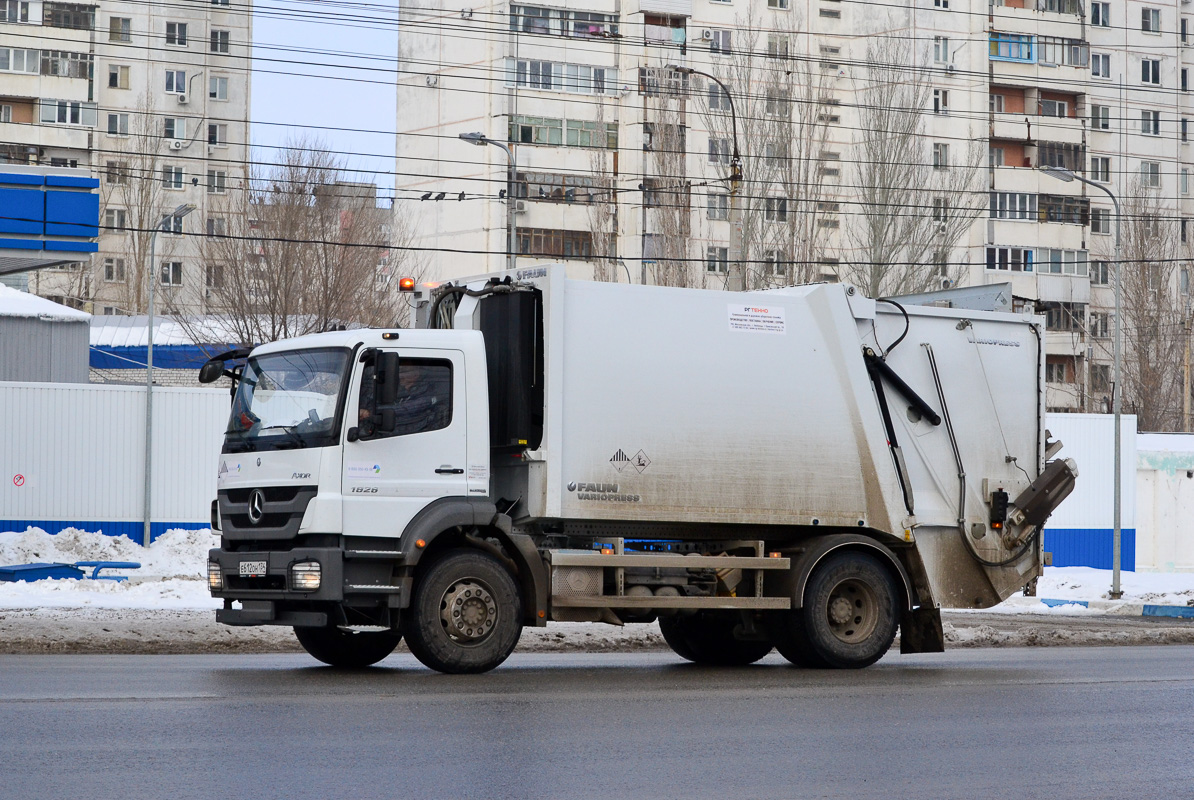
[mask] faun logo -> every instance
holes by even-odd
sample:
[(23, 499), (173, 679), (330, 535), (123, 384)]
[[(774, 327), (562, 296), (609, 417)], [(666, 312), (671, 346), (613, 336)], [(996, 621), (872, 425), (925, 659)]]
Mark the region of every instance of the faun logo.
[(583, 500), (610, 502), (640, 502), (640, 495), (620, 493), (619, 485), (615, 483), (603, 483), (569, 482), (567, 485), (568, 491), (577, 493), (577, 500)]

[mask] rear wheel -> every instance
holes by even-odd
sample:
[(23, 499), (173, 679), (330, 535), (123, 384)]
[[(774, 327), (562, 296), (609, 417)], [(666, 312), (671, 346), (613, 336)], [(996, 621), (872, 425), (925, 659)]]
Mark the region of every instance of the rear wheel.
[(422, 576), (415, 589), (410, 614), (404, 623), (409, 649), (425, 666), (444, 673), (461, 674), (486, 672), (500, 665), (514, 649), (521, 635), (522, 604), (514, 578), (501, 563), (487, 553), (470, 550), (456, 550), (436, 561)]
[(402, 638), (401, 633), (396, 631), (362, 632), (341, 629), (335, 626), (320, 627), (296, 627), (294, 631), (299, 642), (308, 653), (319, 661), (334, 667), (359, 668), (370, 666), (382, 660), (392, 653)]
[(774, 618), (770, 629), (777, 648), (790, 662), (800, 666), (838, 668), (862, 668), (874, 663), (885, 654), (893, 642), (898, 623), (898, 591), (890, 572), (875, 556), (862, 552), (847, 551), (828, 557), (814, 568), (805, 587), (802, 608), (783, 613)]
[(690, 616), (663, 617), (658, 621), (664, 640), (677, 655), (694, 663), (719, 666), (740, 666), (754, 663), (771, 653), (772, 645), (769, 641), (742, 640), (735, 637), (733, 631), (738, 622), (738, 615), (700, 613)]

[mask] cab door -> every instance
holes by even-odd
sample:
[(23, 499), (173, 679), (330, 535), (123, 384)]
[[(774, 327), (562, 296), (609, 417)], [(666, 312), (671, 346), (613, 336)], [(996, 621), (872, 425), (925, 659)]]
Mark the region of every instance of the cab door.
[(356, 424), (360, 439), (344, 442), (344, 534), (358, 536), (399, 536), (417, 513), (438, 497), (466, 496), (466, 419), (464, 355), (462, 351), (399, 349), (399, 393), (394, 407), (395, 427), (394, 432), (370, 431), (369, 409), (373, 366), (360, 363), (348, 404), (346, 429)]

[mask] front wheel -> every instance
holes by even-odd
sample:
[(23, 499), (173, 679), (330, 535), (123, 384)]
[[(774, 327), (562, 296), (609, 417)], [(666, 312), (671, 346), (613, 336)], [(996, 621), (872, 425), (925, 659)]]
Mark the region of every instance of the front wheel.
[(402, 638), (401, 632), (394, 631), (366, 632), (346, 630), (333, 626), (321, 627), (294, 627), (296, 637), (303, 648), (316, 659), (331, 666), (345, 668), (361, 668), (370, 666), (382, 660), (392, 653)]
[(864, 552), (846, 551), (828, 557), (814, 568), (805, 587), (802, 608), (780, 613), (773, 620), (771, 634), (778, 650), (792, 663), (801, 666), (829, 668), (861, 668), (871, 665), (887, 652), (894, 639), (898, 623), (898, 591), (890, 572), (877, 558)]
[(521, 635), (522, 603), (514, 579), (504, 566), (488, 553), (470, 550), (458, 550), (449, 553), (434, 563), (422, 576), (415, 589), (408, 619), (404, 624), (409, 648), (418, 660), (431, 669), (450, 674), (466, 674), (486, 672), (500, 665), (514, 649)]
[(769, 641), (743, 640), (733, 636), (738, 616), (705, 612), (689, 616), (662, 617), (659, 621), (660, 629), (665, 641), (676, 654), (694, 663), (717, 666), (743, 666), (755, 663), (770, 653), (773, 648)]

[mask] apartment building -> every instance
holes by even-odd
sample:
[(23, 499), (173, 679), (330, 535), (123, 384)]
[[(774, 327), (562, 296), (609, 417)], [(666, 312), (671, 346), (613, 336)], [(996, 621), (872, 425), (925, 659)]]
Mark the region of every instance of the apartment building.
[[(101, 231), (99, 251), (90, 261), (35, 273), (26, 278), (29, 290), (98, 314), (142, 313), (147, 302), (145, 273), (149, 260), (150, 230), (163, 226), (155, 244), (152, 271), (158, 289), (159, 311), (204, 312), (210, 283), (221, 273), (205, 262), (201, 238), (182, 234), (223, 232), (228, 195), (243, 186), (248, 152), (252, 29), (252, 5), (246, 0), (191, 0), (170, 4), (117, 0), (83, 4), (28, 0), (0, 1), (0, 162), (80, 167), (101, 179)], [(185, 217), (173, 217), (171, 211), (193, 205)]]
[[(930, 274), (939, 286), (1010, 282), (1020, 303), (1033, 303), (1048, 318), (1046, 392), (1050, 409), (1100, 411), (1109, 407), (1114, 239), (1111, 200), (1098, 188), (1054, 178), (1040, 168), (1062, 166), (1126, 199), (1142, 186), (1153, 211), (1184, 244), (1192, 208), (1189, 192), (1190, 38), (1184, 1), (930, 0), (891, 4), (814, 0), (531, 0), (456, 8), (435, 0), (413, 0), (402, 5), (396, 165), (399, 209), (418, 224), (420, 246), (432, 248), (430, 273), (443, 279), (505, 267), (507, 227), (514, 227), (518, 266), (565, 260), (574, 276), (713, 287), (730, 285), (735, 262), (743, 264), (748, 287), (848, 278), (869, 255), (856, 232), (874, 205), (933, 220), (925, 235), (943, 240), (918, 258), (941, 263)], [(927, 85), (920, 96), (921, 180), (950, 171), (958, 197), (912, 191), (878, 202), (863, 189), (873, 107), (895, 102), (914, 70)], [(882, 52), (909, 56), (892, 78), (867, 62), (876, 40), (906, 44)], [(518, 177), (507, 183), (508, 157), (496, 146), (475, 149), (458, 135), (472, 131), (509, 145)], [(1168, 291), (1189, 317), (1188, 273), (1175, 269)], [(740, 146), (745, 180), (735, 198), (731, 179), (734, 138)], [(972, 206), (962, 230), (952, 230), (953, 203)]]

